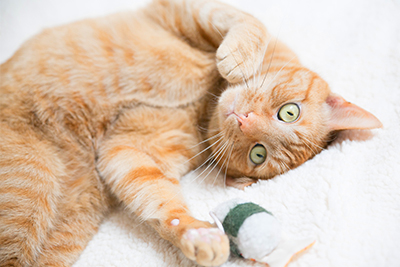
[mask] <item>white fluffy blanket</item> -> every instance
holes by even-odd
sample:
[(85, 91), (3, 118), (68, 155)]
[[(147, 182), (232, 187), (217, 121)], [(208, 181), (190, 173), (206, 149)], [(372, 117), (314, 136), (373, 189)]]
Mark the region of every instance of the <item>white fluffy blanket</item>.
[[(221, 176), (216, 178), (217, 170), (210, 174), (208, 178), (194, 180), (196, 174), (190, 173), (182, 179), (183, 192), (195, 217), (212, 221), (207, 212), (219, 203), (237, 197), (258, 203), (271, 211), (282, 223), (284, 231), (296, 238), (312, 235), (318, 240), (313, 248), (291, 263), (289, 267), (306, 266), (358, 266), (363, 267), (400, 266), (400, 32), (400, 2), (395, 0), (340, 0), (332, 1), (310, 0), (225, 0), (230, 3), (253, 14), (263, 21), (271, 31), (295, 50), (304, 64), (322, 75), (331, 86), (332, 90), (373, 113), (383, 122), (384, 129), (369, 131), (347, 131), (327, 149), (300, 167), (274, 179), (259, 182), (243, 191), (223, 187)], [(196, 266), (184, 257), (180, 251), (159, 237), (152, 229), (122, 209), (114, 211), (104, 222), (74, 266), (153, 266), (157, 267), (178, 266)], [(18, 47), (26, 39), (43, 28), (90, 16), (95, 16), (142, 5), (141, 0), (86, 0), (53, 1), (49, 0), (1, 0), (0, 5), (0, 62), (4, 62)], [(260, 266), (243, 260), (232, 258), (223, 266)]]

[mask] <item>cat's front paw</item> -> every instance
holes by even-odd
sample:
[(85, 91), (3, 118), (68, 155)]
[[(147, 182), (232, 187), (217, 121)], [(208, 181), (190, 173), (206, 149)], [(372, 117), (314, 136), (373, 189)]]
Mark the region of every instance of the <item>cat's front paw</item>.
[(181, 239), (181, 250), (189, 259), (194, 260), (199, 264), (203, 266), (218, 266), (224, 263), (228, 259), (230, 250), (228, 237), (220, 230), (216, 228), (200, 228), (198, 229), (190, 229), (186, 231), (183, 235)]
[[(244, 82), (259, 73), (266, 49), (267, 45), (267, 41), (266, 32), (259, 28), (257, 32), (256, 30), (251, 34), (252, 38), (249, 37), (249, 33), (244, 32), (240, 32), (234, 35), (228, 35), (217, 50), (216, 57), (217, 67), (222, 77), (226, 79), (230, 83), (235, 83)], [(247, 36), (249, 38), (242, 38), (241, 35)]]

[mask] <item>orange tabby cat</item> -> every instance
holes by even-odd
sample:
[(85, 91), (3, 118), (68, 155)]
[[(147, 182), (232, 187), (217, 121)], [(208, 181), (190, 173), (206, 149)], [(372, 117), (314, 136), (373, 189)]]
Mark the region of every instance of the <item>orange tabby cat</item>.
[[(86, 20), (46, 30), (25, 43), (8, 61), (1, 65), (0, 108), (0, 266), (71, 266), (98, 228), (113, 199), (120, 201), (132, 212), (151, 225), (161, 236), (180, 248), (187, 257), (205, 266), (222, 264), (229, 256), (229, 243), (227, 237), (209, 223), (197, 220), (191, 216), (180, 194), (179, 179), (206, 159), (205, 152), (208, 138), (215, 161), (233, 178), (267, 179), (302, 164), (324, 148), (332, 132), (344, 129), (367, 129), (381, 127), (380, 122), (371, 114), (331, 93), (327, 84), (318, 75), (301, 65), (294, 54), (280, 42), (272, 40), (262, 24), (250, 15), (218, 2), (189, 0), (156, 0), (145, 8), (133, 13), (129, 12), (96, 19)], [(205, 134), (198, 128), (209, 128)]]

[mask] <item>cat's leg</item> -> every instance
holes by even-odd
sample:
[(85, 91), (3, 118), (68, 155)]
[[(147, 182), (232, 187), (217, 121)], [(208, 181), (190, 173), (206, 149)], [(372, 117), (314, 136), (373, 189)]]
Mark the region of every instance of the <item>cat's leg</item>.
[[(178, 129), (177, 124), (181, 123), (178, 115), (170, 124), (170, 130), (159, 131), (158, 125), (153, 124), (153, 128), (149, 129), (143, 128), (150, 119), (142, 119), (140, 123), (141, 131), (145, 131), (145, 135), (127, 131), (128, 127), (138, 125), (136, 121), (129, 121), (120, 124), (124, 131), (110, 137), (101, 144), (99, 154), (98, 169), (101, 175), (112, 191), (124, 204), (131, 211), (138, 215), (140, 219), (149, 223), (164, 238), (168, 240), (181, 249), (186, 256), (204, 266), (218, 266), (227, 260), (229, 253), (229, 244), (227, 236), (207, 222), (197, 220), (191, 216), (181, 194), (181, 189), (178, 178), (188, 171), (188, 167), (183, 164), (195, 153), (190, 151), (190, 147), (193, 147), (193, 136)], [(168, 115), (163, 120), (163, 114), (154, 114), (153, 118), (158, 116), (160, 121), (169, 126)]]
[(0, 266), (32, 266), (41, 253), (42, 245), (46, 238), (48, 232), (55, 223), (58, 211), (58, 199), (62, 196), (61, 187), (57, 180), (56, 176), (63, 173), (63, 169), (47, 142), (38, 140), (31, 131), (26, 131), (26, 135), (21, 135), (5, 126), (0, 124)]
[[(96, 231), (104, 212), (102, 197), (100, 193), (97, 174), (92, 164), (92, 171), (75, 169), (78, 165), (72, 161), (68, 169), (60, 158), (60, 151), (47, 141), (36, 137), (35, 133), (27, 129), (19, 133), (10, 129), (5, 125), (0, 125), (0, 266), (71, 266), (76, 260), (90, 239)], [(78, 177), (69, 177), (70, 173), (75, 173)]]
[(76, 179), (72, 179), (63, 186), (65, 195), (65, 199), (59, 206), (60, 213), (53, 227), (49, 233), (46, 240), (43, 244), (40, 254), (35, 263), (34, 267), (49, 266), (71, 266), (76, 260), (97, 231), (100, 224), (108, 208), (108, 202), (96, 171), (92, 168), (91, 170), (83, 170), (77, 173)]
[(226, 261), (229, 254), (229, 243), (227, 237), (219, 230), (213, 227), (207, 222), (197, 220), (190, 215), (180, 193), (179, 181), (174, 177), (166, 176), (152, 158), (147, 154), (135, 148), (135, 144), (124, 142), (114, 142), (104, 145), (99, 164), (99, 169), (106, 182), (110, 186), (111, 190), (128, 208), (142, 219), (152, 225), (163, 238), (168, 240), (181, 249), (186, 256), (204, 266), (214, 266), (219, 265)]
[(252, 16), (229, 5), (217, 1), (201, 0), (174, 0), (170, 1), (162, 0), (155, 0), (148, 8), (148, 15), (165, 27), (178, 35), (181, 35), (193, 45), (207, 51), (216, 51), (217, 67), (222, 76), (231, 83), (242, 82), (258, 74), (268, 45), (271, 39), (264, 25), (258, 20)]

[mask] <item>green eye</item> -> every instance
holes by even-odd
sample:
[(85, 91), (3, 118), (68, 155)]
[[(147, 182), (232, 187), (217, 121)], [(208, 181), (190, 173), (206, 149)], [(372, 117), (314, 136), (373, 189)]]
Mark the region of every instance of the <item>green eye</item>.
[(250, 159), (253, 163), (257, 165), (261, 164), (266, 160), (266, 156), (267, 154), (266, 150), (263, 145), (257, 144), (251, 149), (250, 154)]
[(298, 105), (291, 103), (287, 104), (285, 104), (285, 105), (281, 107), (278, 113), (278, 119), (280, 120), (288, 123), (293, 122), (298, 119), (300, 111)]

